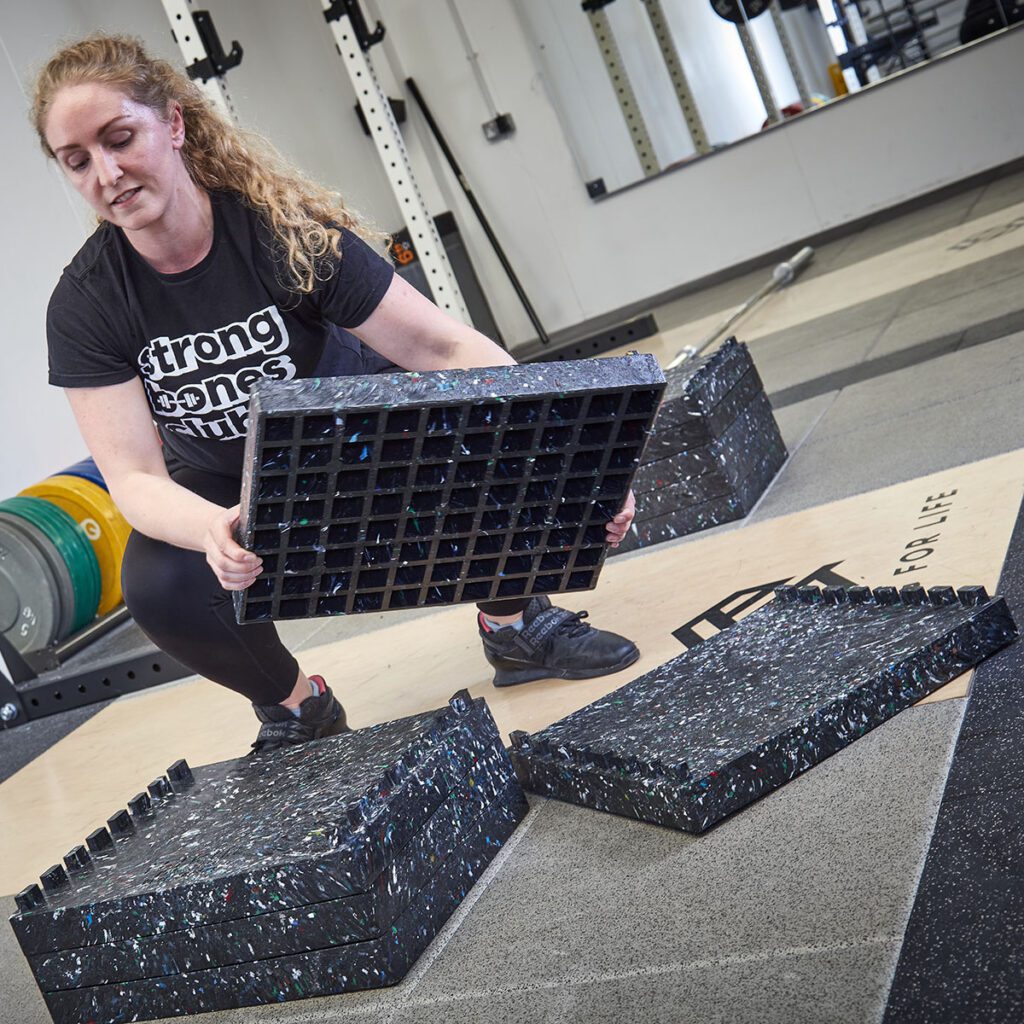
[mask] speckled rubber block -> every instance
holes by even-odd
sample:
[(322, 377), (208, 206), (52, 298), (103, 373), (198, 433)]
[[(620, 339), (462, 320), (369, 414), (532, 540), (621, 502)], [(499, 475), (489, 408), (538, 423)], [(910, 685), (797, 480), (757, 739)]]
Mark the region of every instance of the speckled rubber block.
[(506, 799), (506, 789), (515, 781), (511, 765), (500, 765), (494, 773), (481, 763), (464, 779), (366, 893), (144, 938), (32, 956), (29, 963), (41, 991), (48, 992), (167, 976), (379, 938), (429, 881), (438, 863), (459, 850), (477, 819), (493, 805)]
[(385, 933), (374, 939), (165, 977), (52, 993), (44, 997), (56, 1024), (90, 1021), (101, 1024), (184, 1015), (377, 988), (399, 982), (503, 846), (528, 809), (520, 788), (513, 782), (502, 799), (491, 805), (469, 829), (462, 847), (442, 860), (429, 880)]
[[(743, 515), (751, 509), (749, 481), (757, 481), (762, 491), (788, 457), (785, 445), (777, 436), (772, 442), (733, 464), (732, 470), (739, 464), (744, 471), (743, 476), (728, 480), (725, 473), (716, 471), (637, 495), (637, 519), (646, 519), (694, 506), (724, 495), (737, 496)], [(761, 494), (758, 490), (753, 501)]]
[(42, 876), (43, 888), (31, 885), (16, 897), (19, 910), (10, 923), (26, 956), (192, 929), (367, 892), (470, 772), (485, 767), (498, 777), (507, 760), (487, 705), (460, 692), (443, 711), (426, 713), (301, 746), (198, 768), (194, 774), (180, 763), (149, 787), (149, 794), (140, 794), (88, 838), (88, 848), (78, 847)]
[(721, 437), (706, 446), (690, 449), (652, 462), (646, 453), (634, 479), (633, 488), (637, 496), (708, 477), (703, 486), (710, 488), (715, 486), (734, 487), (752, 472), (757, 463), (783, 444), (769, 401), (763, 392), (748, 403)]
[[(693, 483), (687, 482), (637, 496), (637, 516), (626, 536), (612, 555), (647, 547), (688, 535), (745, 517), (750, 513), (787, 458), (786, 448), (780, 437), (778, 443), (764, 453), (756, 463), (750, 475), (718, 496), (699, 503), (689, 502)], [(711, 476), (697, 477), (697, 484)], [(669, 511), (656, 512), (667, 507)]]
[(714, 352), (707, 356), (688, 361), (666, 373), (666, 385), (661, 407), (656, 420), (656, 430), (663, 431), (686, 422), (706, 419), (753, 366), (747, 346), (731, 336)]
[(630, 487), (665, 386), (664, 375), (651, 355), (619, 357), (486, 368), (262, 383), (251, 400), (242, 494), (241, 544), (261, 555), (264, 571), (251, 587), (234, 595), (238, 621), (301, 618), (554, 593), (595, 587), (606, 554), (605, 525), (619, 511)]
[(689, 651), (536, 734), (513, 733), (512, 760), (526, 788), (573, 803), (699, 833), (816, 764), (1014, 640), (1018, 631), (1002, 598), (990, 599), (982, 587), (924, 589), (917, 584), (901, 588), (779, 587), (774, 601)]
[(758, 396), (764, 394), (764, 387), (756, 368), (751, 366), (740, 380), (716, 406), (703, 416), (692, 416), (670, 427), (661, 427), (657, 417), (644, 454), (644, 461), (649, 462), (676, 455), (686, 450), (705, 446), (720, 438), (748, 404)]

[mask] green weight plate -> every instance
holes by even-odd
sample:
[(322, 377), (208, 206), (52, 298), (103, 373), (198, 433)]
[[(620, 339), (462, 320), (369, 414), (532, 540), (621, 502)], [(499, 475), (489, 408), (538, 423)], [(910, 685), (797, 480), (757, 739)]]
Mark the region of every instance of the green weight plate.
[(23, 533), (11, 529), (7, 523), (0, 522), (0, 631), (18, 652), (29, 652), (44, 648), (56, 638), (59, 616), (57, 591), (48, 580), (49, 569), (41, 552), (30, 543)]
[(68, 553), (65, 557), (71, 576), (76, 598), (74, 623), (71, 632), (76, 632), (91, 622), (96, 616), (102, 590), (102, 576), (95, 553), (85, 531), (70, 514), (45, 499), (18, 497), (8, 501), (31, 501), (37, 503), (37, 515), (42, 519), (43, 527), (51, 538), (60, 536)]
[(68, 567), (75, 593), (75, 611), (72, 632), (76, 632), (92, 621), (96, 614), (101, 592), (101, 580), (99, 566), (87, 536), (71, 516), (46, 500), (32, 497), (13, 497), (0, 502), (0, 510), (19, 516), (39, 527), (55, 545)]
[(69, 570), (59, 552), (43, 531), (28, 521), (6, 512), (0, 512), (0, 520), (12, 529), (22, 534), (41, 552), (53, 578), (49, 581), (57, 594), (60, 611), (56, 640), (62, 640), (71, 634), (74, 620), (74, 609), (75, 595)]

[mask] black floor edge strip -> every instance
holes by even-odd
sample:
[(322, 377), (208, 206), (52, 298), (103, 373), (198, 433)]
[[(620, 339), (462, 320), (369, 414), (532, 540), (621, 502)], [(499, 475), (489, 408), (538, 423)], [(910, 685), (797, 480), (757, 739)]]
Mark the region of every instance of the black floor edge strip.
[[(884, 1024), (971, 1024), (978, 1021), (1017, 1023), (1024, 1019), (1024, 689), (1024, 640), (1020, 640), (976, 669), (935, 826), (887, 1002)], [(1023, 501), (1005, 558), (997, 592), (1004, 596), (1020, 628), (1024, 623), (1024, 505)]]
[[(770, 394), (769, 399), (775, 410), (856, 384), (880, 376), (901, 370), (962, 349), (998, 340), (1012, 333), (1024, 330), (1024, 310), (1018, 310), (983, 322), (966, 329), (943, 336), (803, 382)], [(753, 354), (756, 362), (756, 340)]]

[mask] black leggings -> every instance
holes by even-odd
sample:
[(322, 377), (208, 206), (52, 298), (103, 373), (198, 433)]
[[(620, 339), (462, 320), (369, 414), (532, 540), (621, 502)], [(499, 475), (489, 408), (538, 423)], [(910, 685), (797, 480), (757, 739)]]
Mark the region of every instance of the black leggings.
[[(231, 594), (222, 588), (203, 554), (158, 541), (133, 531), (127, 544), (122, 570), (122, 587), (126, 605), (140, 628), (158, 648), (169, 654), (196, 673), (240, 693), (256, 704), (278, 703), (288, 698), (298, 678), (298, 663), (280, 639), (272, 622), (237, 624)], [(176, 483), (225, 508), (239, 502), (240, 480), (178, 466), (170, 472)], [(478, 604), (487, 615), (512, 615), (524, 609), (528, 600), (518, 599)]]

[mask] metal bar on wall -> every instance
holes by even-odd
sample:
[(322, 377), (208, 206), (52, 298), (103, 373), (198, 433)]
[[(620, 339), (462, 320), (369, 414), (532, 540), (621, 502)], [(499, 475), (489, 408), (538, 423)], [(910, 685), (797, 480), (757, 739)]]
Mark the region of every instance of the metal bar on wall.
[(210, 59), (193, 17), (194, 0), (162, 0), (164, 8), (170, 22), (173, 35), (183, 56), (186, 68), (199, 87), (221, 112), (231, 121), (237, 123), (237, 116), (224, 78), (212, 71), (209, 76), (201, 77), (193, 74), (191, 69), (201, 67)]
[(413, 175), (411, 163), (389, 101), (355, 30), (349, 13), (342, 13), (335, 0), (320, 0), (335, 39), (336, 47), (350, 78), (390, 185), (397, 201), (436, 304), (451, 315), (471, 325), (471, 318), (436, 227)]
[(603, 9), (608, 0), (584, 0), (583, 9), (587, 14), (629, 131), (644, 174), (650, 176), (659, 173), (661, 169), (645, 123), (626, 71), (606, 13)]
[(748, 24), (744, 23), (735, 25), (752, 72), (766, 112), (767, 120), (773, 124), (781, 121), (781, 115), (774, 95)]
[(799, 64), (792, 41), (785, 23), (785, 18), (778, 0), (772, 0), (769, 11), (783, 50), (784, 55), (794, 80), (804, 110), (810, 109), (812, 102), (811, 94)]
[(711, 147), (701, 118), (684, 70), (660, 0), (642, 0), (647, 11), (681, 108), (690, 135), (697, 152), (703, 154), (711, 152)]

